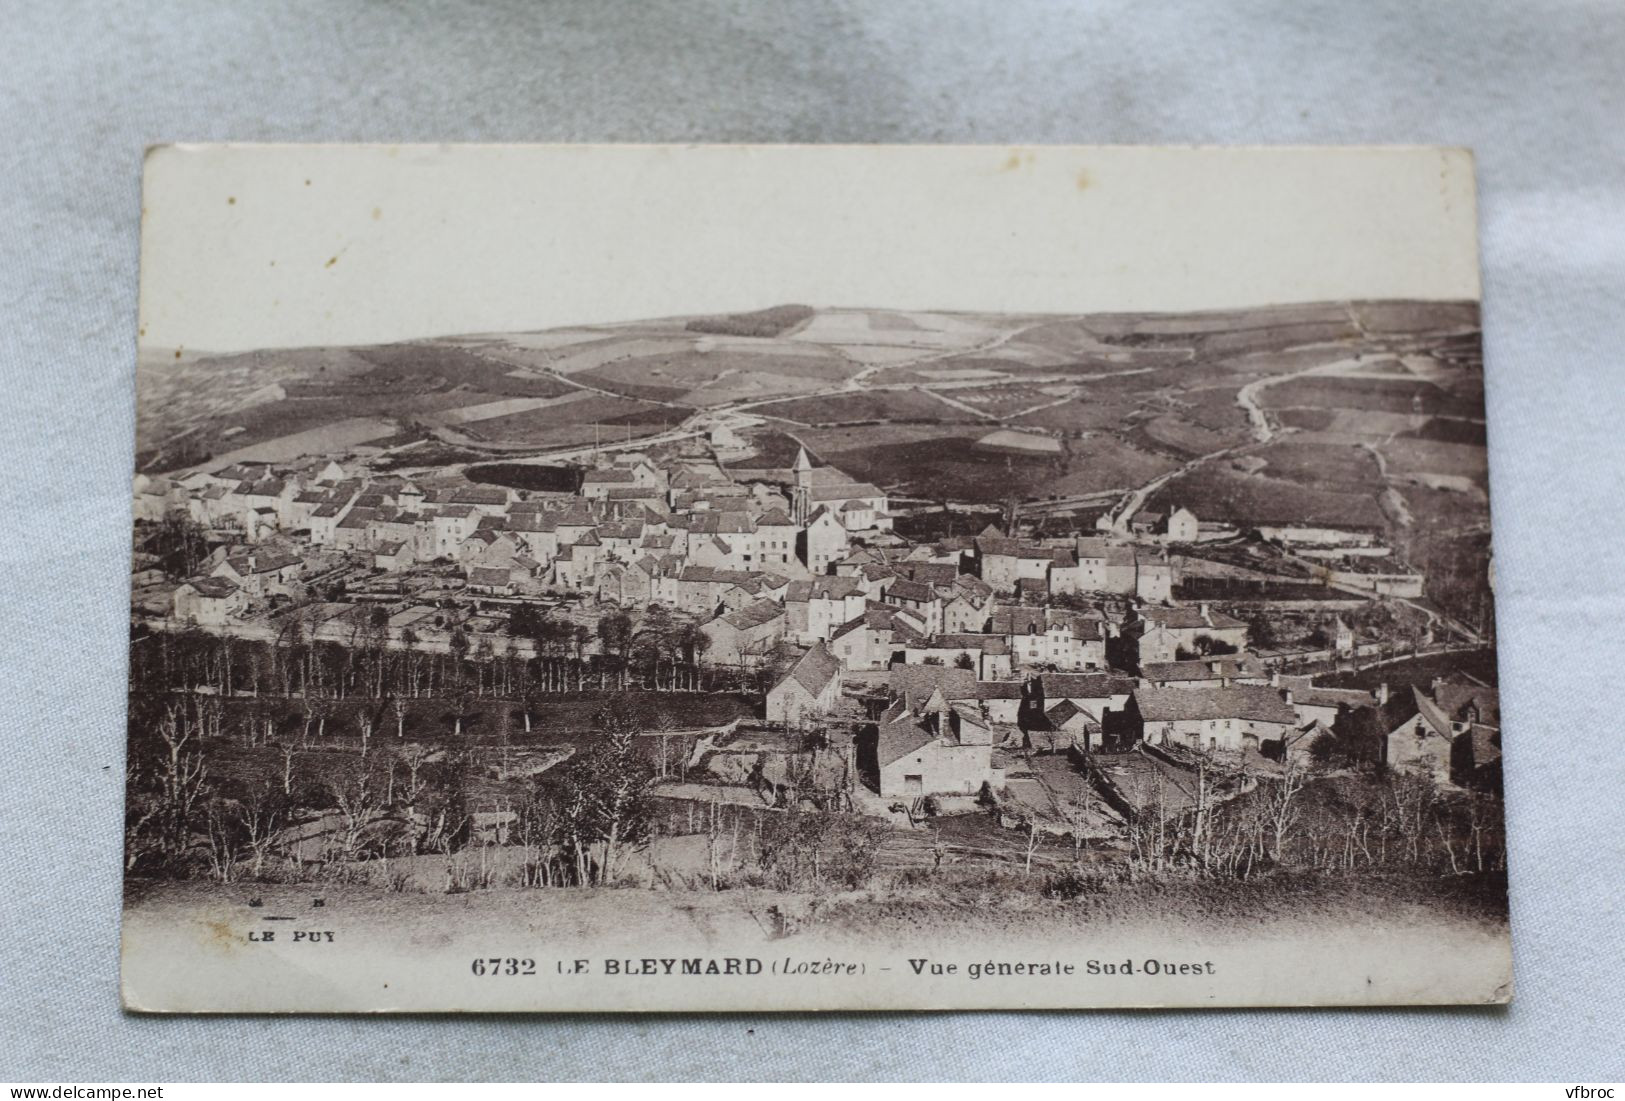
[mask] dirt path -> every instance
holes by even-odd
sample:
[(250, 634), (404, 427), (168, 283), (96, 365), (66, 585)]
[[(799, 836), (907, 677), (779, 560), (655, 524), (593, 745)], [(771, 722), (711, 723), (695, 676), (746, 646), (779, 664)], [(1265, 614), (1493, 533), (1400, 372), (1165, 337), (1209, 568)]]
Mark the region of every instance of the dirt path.
[(1258, 402), (1258, 395), (1269, 387), (1301, 377), (1334, 374), (1346, 371), (1358, 363), (1352, 359), (1340, 359), (1332, 362), (1284, 374), (1265, 376), (1243, 386), (1237, 391), (1236, 402), (1245, 410), (1252, 425), (1253, 441), (1220, 449), (1195, 458), (1176, 470), (1158, 476), (1128, 494), (1113, 515), (1112, 526), (1114, 531), (1126, 531), (1130, 520), (1143, 506), (1150, 495), (1174, 478), (1184, 475), (1211, 461), (1244, 452), (1270, 443), (1280, 434), (1291, 429), (1281, 429)]

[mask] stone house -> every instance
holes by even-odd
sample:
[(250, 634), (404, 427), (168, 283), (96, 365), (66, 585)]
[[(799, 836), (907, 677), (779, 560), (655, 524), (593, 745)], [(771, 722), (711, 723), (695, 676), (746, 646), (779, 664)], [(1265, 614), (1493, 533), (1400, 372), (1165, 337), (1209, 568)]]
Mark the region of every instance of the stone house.
[(883, 797), (911, 800), (934, 794), (974, 795), (985, 785), (1002, 786), (1003, 772), (993, 766), (993, 734), (986, 722), (973, 708), (949, 703), (941, 691), (936, 692), (916, 711), (907, 699), (898, 701), (885, 713), (878, 726), (876, 749), (880, 793)]
[(780, 682), (768, 691), (766, 702), (766, 717), (768, 721), (789, 726), (831, 712), (840, 698), (842, 665), (838, 658), (831, 654), (824, 642), (819, 641), (798, 660)]
[(761, 599), (745, 607), (727, 613), (703, 625), (700, 629), (711, 642), (706, 654), (706, 661), (728, 665), (749, 665), (771, 650), (785, 635), (787, 619), (784, 607), (771, 599)]
[(1129, 699), (1130, 722), (1138, 724), (1140, 738), (1146, 742), (1203, 750), (1238, 752), (1248, 748), (1261, 752), (1273, 742), (1277, 750), (1296, 729), (1299, 722), (1290, 702), (1278, 690), (1265, 685), (1236, 685), (1218, 688), (1160, 688), (1149, 686), (1137, 688)]
[(237, 584), (228, 578), (220, 577), (193, 578), (177, 587), (172, 597), (174, 618), (183, 622), (190, 621), (202, 626), (221, 626), (247, 605), (247, 596)]

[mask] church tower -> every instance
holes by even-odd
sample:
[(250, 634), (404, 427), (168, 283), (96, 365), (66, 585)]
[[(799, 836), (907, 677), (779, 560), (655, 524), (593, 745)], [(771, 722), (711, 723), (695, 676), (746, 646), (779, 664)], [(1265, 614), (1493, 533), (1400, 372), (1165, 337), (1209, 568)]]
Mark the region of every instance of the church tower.
[(795, 482), (793, 493), (793, 518), (795, 523), (799, 528), (805, 526), (811, 512), (812, 464), (804, 446), (799, 448), (793, 469)]

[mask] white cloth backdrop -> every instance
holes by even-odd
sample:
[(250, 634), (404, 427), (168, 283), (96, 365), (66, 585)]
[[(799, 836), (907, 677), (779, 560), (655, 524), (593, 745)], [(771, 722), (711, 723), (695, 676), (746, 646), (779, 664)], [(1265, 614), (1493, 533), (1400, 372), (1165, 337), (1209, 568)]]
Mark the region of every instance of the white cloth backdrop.
[[(1621, 712), (1625, 385), (1625, 4), (1494, 2), (1073, 3), (827, 3), (733, 0), (667, 5), (589, 1), (393, 4), (314, 0), (275, 4), (85, 3), (10, 4), (0, 39), (0, 304), (0, 751), (0, 1077), (59, 1081), (251, 1078), (908, 1077), (1621, 1078), (1625, 766)], [(1517, 989), (1510, 1011), (1223, 1012), (654, 1018), (156, 1019), (121, 1015), (116, 986), (132, 383), (140, 157), (148, 142), (176, 140), (1445, 143), (1475, 147), (1479, 168)]]

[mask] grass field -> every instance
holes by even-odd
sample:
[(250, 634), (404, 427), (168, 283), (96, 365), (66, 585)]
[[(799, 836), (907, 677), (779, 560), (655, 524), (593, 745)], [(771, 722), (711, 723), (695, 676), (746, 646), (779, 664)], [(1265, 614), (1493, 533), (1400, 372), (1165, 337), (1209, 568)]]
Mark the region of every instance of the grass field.
[(727, 467), (750, 469), (777, 468), (787, 468), (791, 466), (802, 443), (795, 438), (781, 431), (757, 429), (747, 435), (753, 451), (748, 454), (724, 463)]
[(773, 343), (744, 347), (722, 343), (712, 348), (705, 341), (696, 346), (662, 354), (621, 358), (583, 373), (579, 377), (598, 386), (637, 396), (659, 397), (702, 405), (804, 394), (831, 387), (856, 372), (857, 368), (830, 349), (814, 347), (784, 349)]
[(489, 484), (524, 490), (563, 493), (575, 493), (582, 481), (581, 471), (575, 467), (512, 463), (488, 463), (469, 468), (465, 473), (469, 480), (477, 484)]
[(1142, 428), (1151, 441), (1177, 452), (1190, 456), (1208, 454), (1239, 442), (1244, 433), (1240, 428), (1227, 432), (1216, 431), (1191, 422), (1180, 415), (1165, 413), (1146, 420)]
[(1060, 473), (1055, 458), (1048, 456), (1027, 456), (981, 448), (975, 443), (981, 432), (971, 435), (935, 435), (904, 442), (883, 443), (823, 453), (827, 461), (854, 476), (924, 498), (976, 502), (999, 502), (1016, 493), (1028, 496), (1048, 495), (1047, 485)]
[(915, 390), (868, 390), (860, 392), (824, 395), (781, 401), (759, 406), (752, 411), (758, 414), (819, 426), (875, 422), (933, 423), (978, 422), (977, 418), (924, 392)]
[(593, 437), (592, 425), (633, 426), (646, 431), (634, 431), (634, 435), (648, 434), (666, 425), (679, 423), (690, 411), (649, 402), (593, 394), (584, 398), (496, 417), (460, 426), (460, 431), (470, 436), (505, 443), (531, 443), (541, 446), (565, 446), (570, 443), (590, 441)]
[(1421, 426), (1407, 433), (1407, 436), (1419, 439), (1462, 444), (1470, 444), (1482, 447), (1486, 444), (1486, 426), (1482, 419), (1431, 418)]
[(1288, 438), (1253, 453), (1268, 464), (1261, 470), (1264, 477), (1289, 481), (1302, 486), (1326, 489), (1336, 492), (1375, 495), (1383, 490), (1383, 480), (1375, 457), (1366, 449), (1352, 445), (1301, 443)]
[(1231, 522), (1243, 526), (1280, 523), (1322, 524), (1333, 527), (1348, 526), (1384, 529), (1387, 524), (1374, 496), (1331, 491), (1280, 479), (1243, 475), (1226, 465), (1216, 467), (1211, 465), (1172, 479), (1151, 496), (1147, 506), (1160, 511), (1178, 503), (1193, 509), (1200, 518)]
[(1294, 378), (1265, 390), (1264, 403), (1272, 409), (1300, 406), (1317, 408), (1373, 410), (1394, 413), (1446, 414), (1460, 416), (1483, 416), (1482, 391), (1471, 388), (1448, 390), (1427, 382), (1380, 378), (1337, 377)]
[(1428, 439), (1397, 438), (1381, 446), (1392, 473), (1399, 474), (1428, 473), (1467, 478), (1482, 488), (1487, 488), (1488, 469), (1486, 448), (1480, 444), (1446, 442)]

